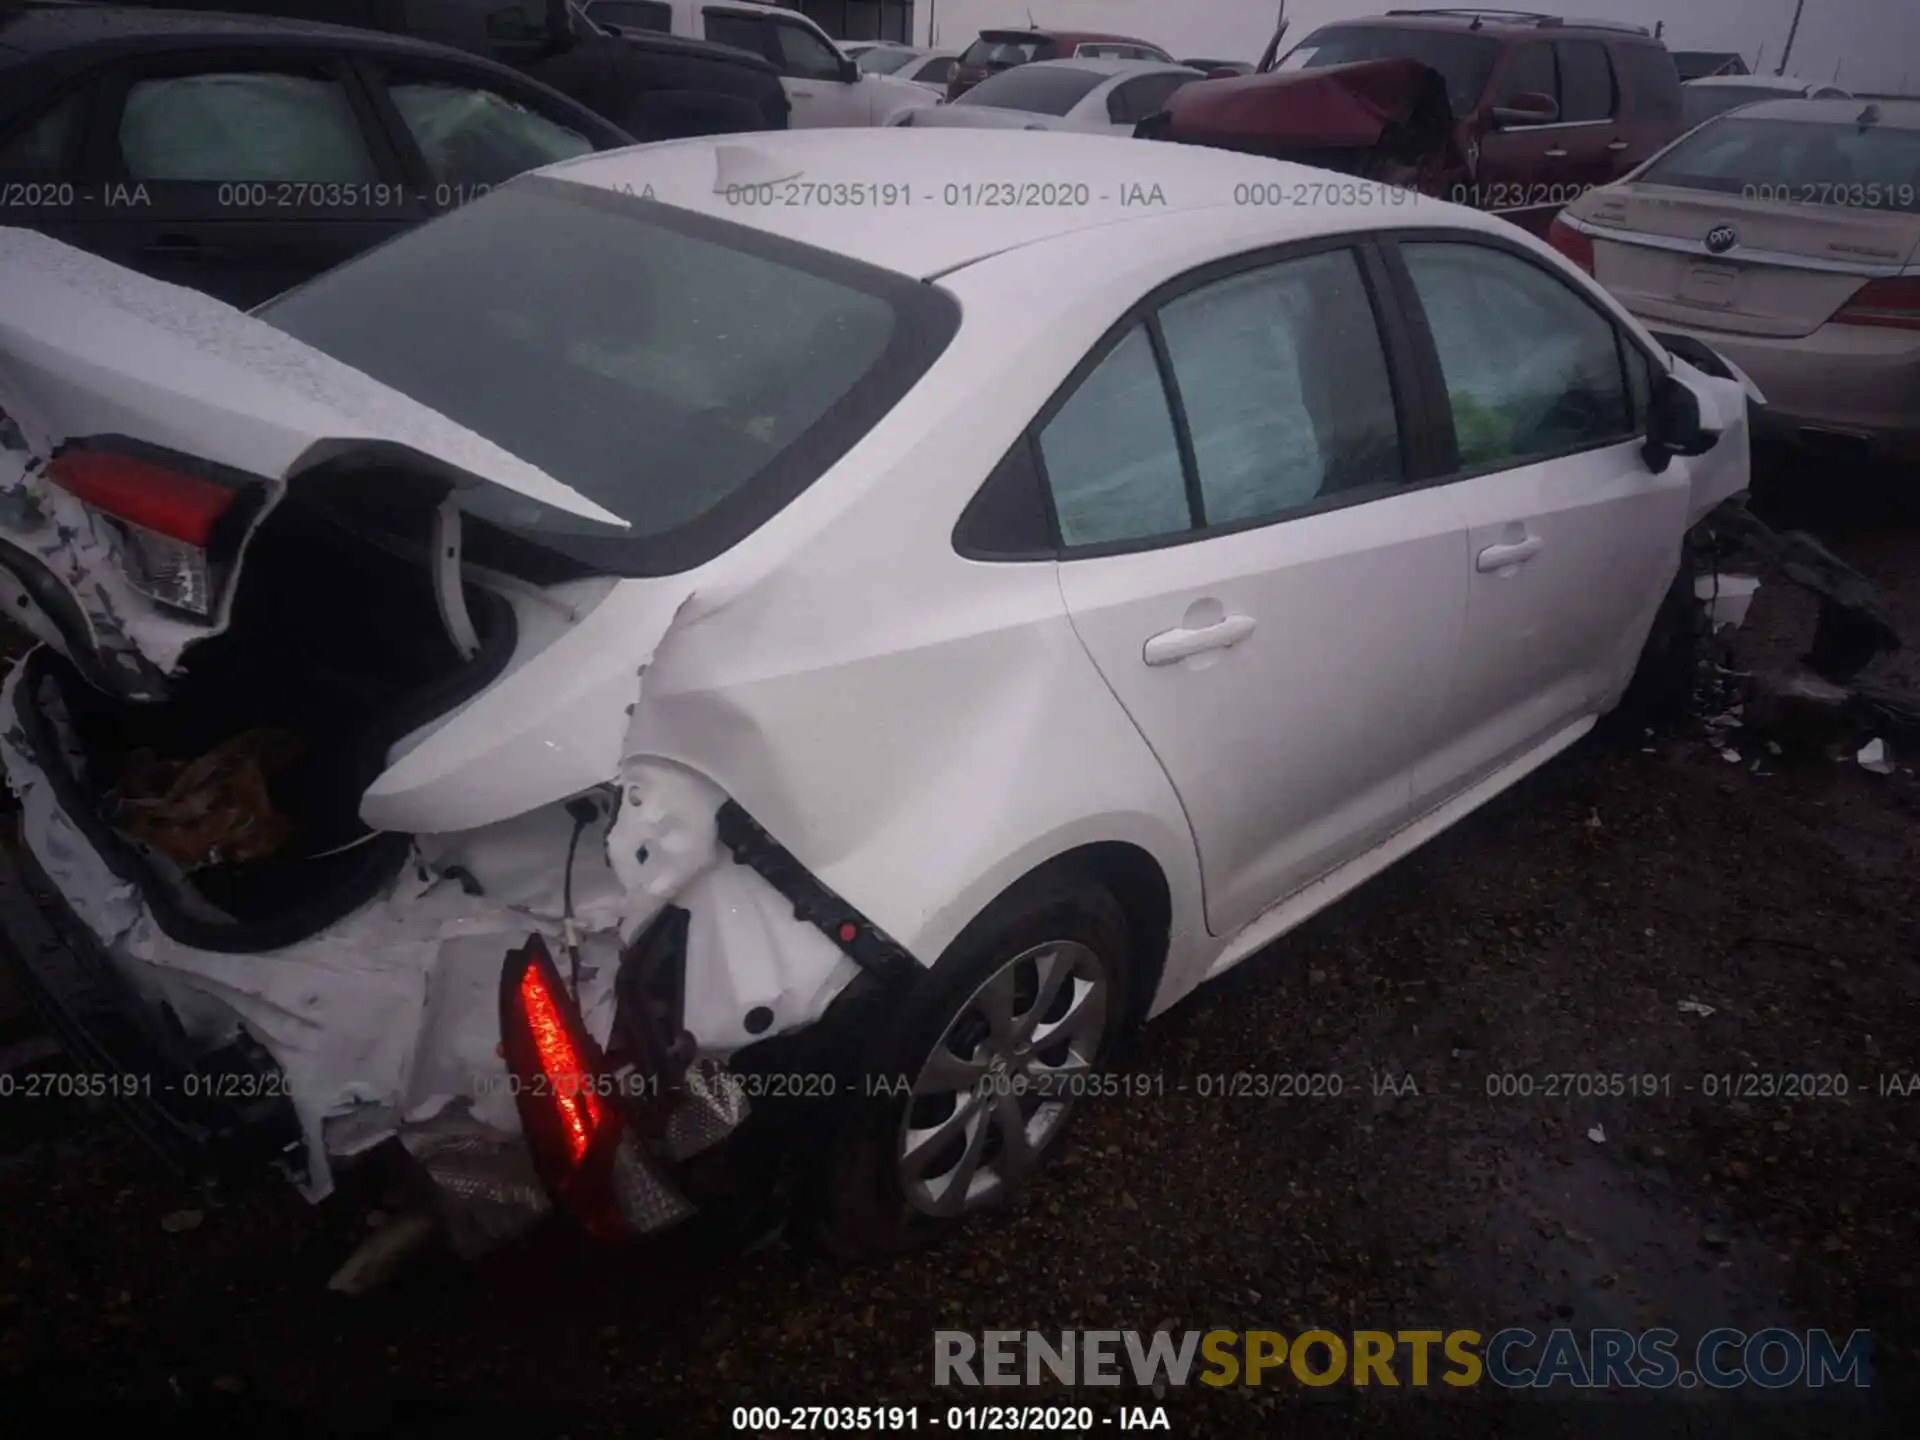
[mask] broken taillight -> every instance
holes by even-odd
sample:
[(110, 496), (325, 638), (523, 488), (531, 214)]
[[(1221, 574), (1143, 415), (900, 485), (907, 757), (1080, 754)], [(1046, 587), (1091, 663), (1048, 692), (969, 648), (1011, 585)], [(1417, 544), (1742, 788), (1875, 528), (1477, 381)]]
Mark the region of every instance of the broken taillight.
[(1832, 318), (1832, 323), (1920, 330), (1920, 277), (1897, 277), (1869, 282), (1857, 291)]
[(1555, 216), (1545, 237), (1552, 247), (1592, 277), (1596, 273), (1595, 247), (1591, 237), (1576, 229), (1561, 216)]
[(590, 1232), (609, 1237), (626, 1232), (611, 1182), (623, 1126), (621, 1112), (609, 1094), (605, 1063), (540, 936), (533, 934), (523, 948), (509, 953), (501, 977), (501, 1044), (525, 1138), (540, 1177), (553, 1198)]
[(111, 524), (118, 534), (121, 568), (128, 582), (152, 599), (203, 618), (211, 617), (218, 603), (223, 575), (214, 554), (217, 529), (242, 495), (235, 487), (115, 451), (89, 448), (67, 450), (49, 461), (47, 477)]

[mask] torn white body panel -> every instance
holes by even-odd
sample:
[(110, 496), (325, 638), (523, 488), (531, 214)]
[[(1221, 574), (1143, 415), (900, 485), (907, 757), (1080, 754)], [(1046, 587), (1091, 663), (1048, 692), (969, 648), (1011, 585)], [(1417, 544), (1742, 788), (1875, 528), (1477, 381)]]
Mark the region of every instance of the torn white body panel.
[(1726, 500), (1751, 488), (1751, 432), (1748, 389), (1739, 382), (1709, 375), (1675, 356), (1673, 373), (1699, 397), (1702, 427), (1719, 435), (1718, 441), (1708, 453), (1687, 459), (1690, 493), (1687, 525), (1696, 524)]
[[(515, 1103), (500, 1053), (500, 975), (505, 954), (535, 932), (564, 954), (566, 854), (576, 823), (561, 804), (547, 805), (486, 829), (418, 837), (414, 856), (380, 898), (320, 933), (282, 950), (219, 954), (178, 943), (163, 933), (136, 888), (117, 877), (61, 807), (36, 757), (24, 753), (15, 713), (23, 669), (17, 666), (0, 692), (0, 758), (23, 809), (22, 837), (35, 859), (139, 996), (173, 1007), (190, 1043), (212, 1050), (244, 1027), (278, 1062), (307, 1140), (307, 1197), (321, 1199), (332, 1190), (329, 1154), (353, 1154), (456, 1105), (505, 1136), (520, 1130)], [(627, 770), (626, 785), (644, 798), (609, 826), (604, 816), (581, 835), (572, 864), (572, 914), (581, 957), (579, 999), (590, 1031), (603, 1044), (611, 1031), (623, 922), (673, 901), (691, 911), (687, 1026), (703, 1054), (722, 1057), (745, 1042), (811, 1022), (858, 968), (755, 873), (735, 864), (713, 837), (712, 812), (726, 797), (698, 777), (644, 762)], [(637, 892), (608, 860), (608, 835), (650, 851)], [(758, 1006), (773, 1011), (774, 1023), (749, 1032), (744, 1017)]]

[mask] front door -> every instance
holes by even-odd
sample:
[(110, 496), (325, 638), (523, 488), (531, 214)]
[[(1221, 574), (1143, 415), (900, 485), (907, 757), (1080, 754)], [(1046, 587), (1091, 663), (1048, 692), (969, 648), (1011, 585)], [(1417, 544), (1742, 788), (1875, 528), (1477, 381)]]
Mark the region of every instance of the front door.
[(1168, 774), (1189, 819), (1203, 870), (1208, 929), (1229, 936), (1269, 906), (1380, 840), (1407, 820), (1413, 771), (1433, 741), (1462, 626), (1466, 582), (1460, 521), (1447, 490), (1407, 488), (1403, 424), (1358, 254), (1339, 246), (1260, 264), (1180, 292), (1111, 342), (1099, 364), (1043, 417), (1037, 446), (1060, 526), (1062, 594), (1080, 639)]
[(1399, 244), (1413, 303), (1430, 333), (1454, 429), (1457, 463), (1450, 484), (1466, 524), (1466, 630), (1440, 745), (1416, 782), (1417, 804), (1430, 806), (1592, 714), (1635, 659), (1652, 617), (1674, 574), (1690, 501), (1686, 466), (1655, 475), (1640, 454), (1649, 375), (1644, 358), (1606, 314), (1542, 263), (1491, 243), (1449, 238)]

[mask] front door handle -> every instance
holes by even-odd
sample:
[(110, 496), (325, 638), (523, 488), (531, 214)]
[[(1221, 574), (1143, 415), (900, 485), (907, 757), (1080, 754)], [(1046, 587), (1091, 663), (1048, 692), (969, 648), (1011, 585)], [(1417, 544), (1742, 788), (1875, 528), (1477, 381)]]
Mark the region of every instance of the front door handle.
[(1482, 573), (1492, 573), (1525, 563), (1543, 548), (1543, 540), (1538, 535), (1530, 535), (1517, 542), (1490, 546), (1480, 551), (1476, 559), (1476, 569)]
[(1606, 148), (1608, 151), (1616, 153), (1622, 152), (1630, 148), (1630, 142), (1623, 139), (1616, 139), (1608, 144)]
[(1545, 158), (1554, 159), (1562, 159), (1567, 158), (1569, 152), (1564, 147), (1557, 147), (1546, 150), (1544, 153)]
[(1148, 666), (1166, 666), (1205, 652), (1229, 648), (1249, 636), (1256, 628), (1252, 616), (1234, 614), (1212, 624), (1195, 628), (1175, 628), (1149, 638), (1143, 646), (1143, 659)]

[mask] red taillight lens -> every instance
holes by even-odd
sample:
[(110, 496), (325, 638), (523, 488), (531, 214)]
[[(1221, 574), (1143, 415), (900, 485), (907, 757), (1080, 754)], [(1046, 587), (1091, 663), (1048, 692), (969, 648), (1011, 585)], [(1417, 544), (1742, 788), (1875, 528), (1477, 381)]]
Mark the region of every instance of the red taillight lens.
[(159, 602), (207, 619), (214, 613), (222, 577), (209, 551), (221, 520), (232, 510), (242, 493), (231, 486), (114, 451), (71, 448), (52, 459), (47, 468), (48, 478), (117, 527), (122, 570), (132, 586)]
[(204, 550), (210, 543), (216, 523), (232, 506), (238, 493), (228, 486), (111, 451), (69, 450), (50, 461), (47, 474), (61, 487), (93, 507), (123, 521)]
[(1550, 225), (1546, 238), (1552, 247), (1591, 276), (1596, 274), (1594, 246), (1591, 237), (1577, 230), (1562, 217), (1556, 216)]
[(590, 1232), (610, 1237), (626, 1232), (612, 1183), (624, 1126), (619, 1108), (606, 1092), (605, 1059), (584, 1026), (577, 1004), (566, 989), (544, 942), (535, 934), (522, 949), (510, 952), (501, 976), (501, 1050), (509, 1072), (527, 1145), (546, 1189)]
[(1852, 325), (1920, 329), (1920, 277), (1902, 277), (1869, 282), (1854, 294), (1833, 317), (1833, 323)]

